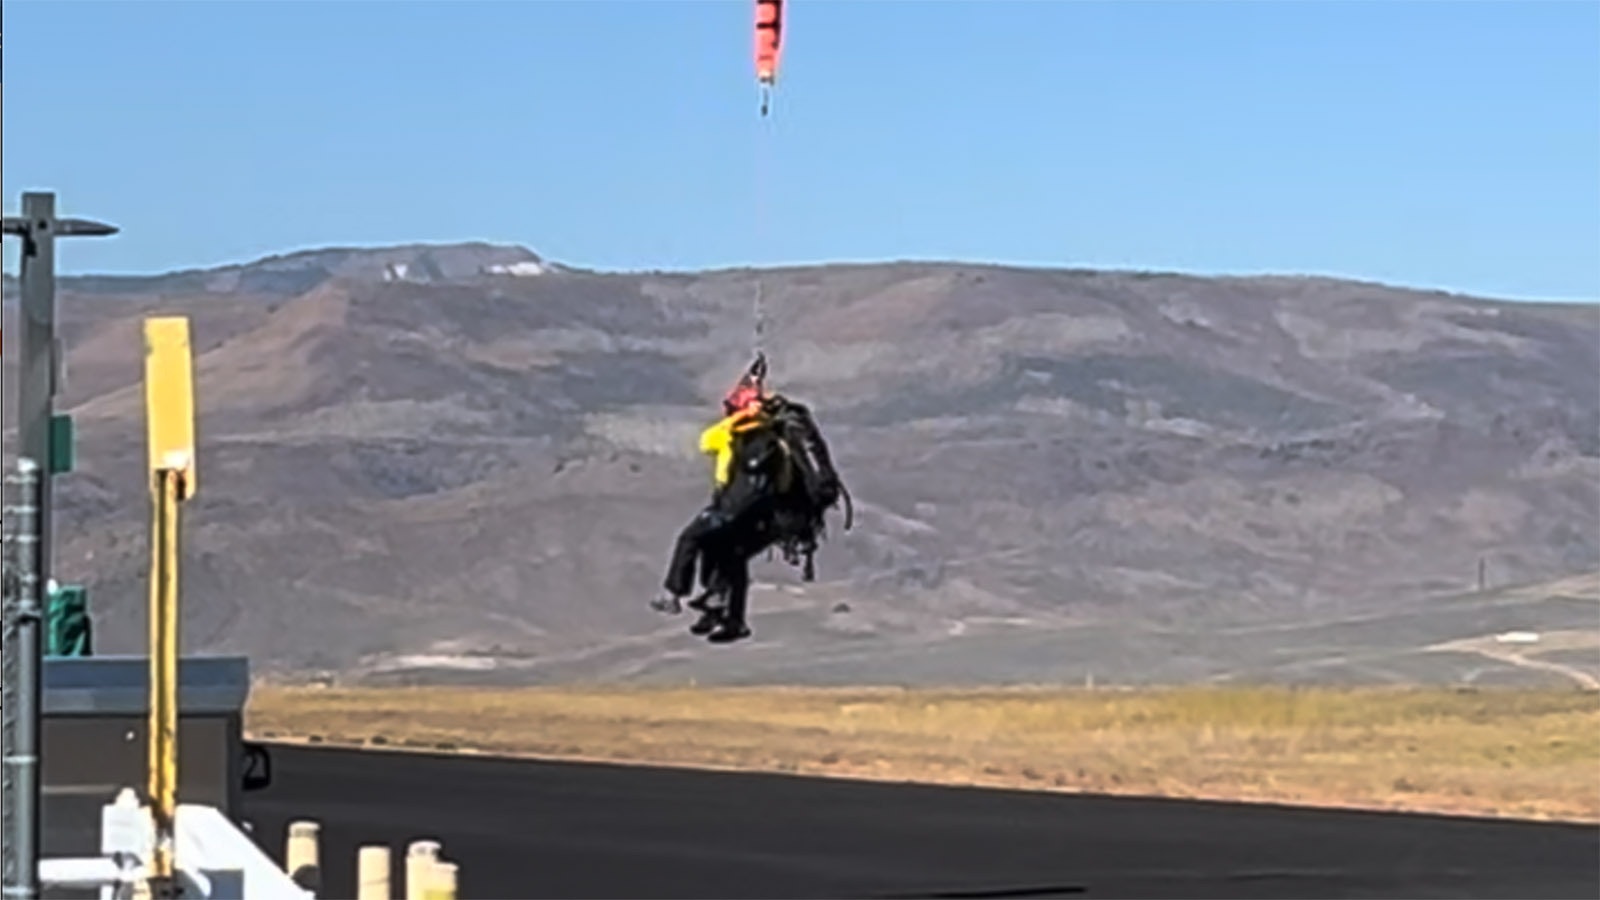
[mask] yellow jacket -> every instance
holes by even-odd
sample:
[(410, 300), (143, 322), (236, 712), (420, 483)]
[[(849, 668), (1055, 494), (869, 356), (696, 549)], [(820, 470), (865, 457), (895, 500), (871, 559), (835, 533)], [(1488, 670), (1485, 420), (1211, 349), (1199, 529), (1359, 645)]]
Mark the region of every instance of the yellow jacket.
[(713, 478), (718, 488), (726, 486), (730, 479), (733, 459), (733, 439), (736, 434), (758, 427), (762, 424), (759, 410), (740, 410), (705, 429), (700, 436), (699, 447), (701, 453), (715, 457)]

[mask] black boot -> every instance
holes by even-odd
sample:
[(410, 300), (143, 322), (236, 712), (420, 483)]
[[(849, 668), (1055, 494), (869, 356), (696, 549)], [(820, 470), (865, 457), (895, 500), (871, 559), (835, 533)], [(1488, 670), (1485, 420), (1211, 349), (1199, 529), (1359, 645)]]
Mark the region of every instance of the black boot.
[(707, 637), (708, 641), (715, 643), (730, 643), (752, 636), (752, 631), (744, 621), (722, 620), (717, 626)]
[(702, 636), (709, 634), (723, 622), (722, 610), (714, 609), (707, 609), (702, 614), (700, 618), (690, 626), (689, 630), (693, 635)]

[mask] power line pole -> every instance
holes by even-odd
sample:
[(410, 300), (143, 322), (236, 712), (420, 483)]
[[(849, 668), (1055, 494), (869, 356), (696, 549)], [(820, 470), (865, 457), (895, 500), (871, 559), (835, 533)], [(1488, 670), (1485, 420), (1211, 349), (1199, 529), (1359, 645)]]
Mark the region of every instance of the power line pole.
[(54, 193), (23, 193), (21, 216), (3, 216), (3, 234), (21, 238), (20, 305), (20, 357), (17, 402), (20, 454), (16, 484), (18, 496), (15, 510), (6, 510), (5, 523), (16, 523), (3, 552), (3, 665), (0, 670), (0, 717), (3, 721), (0, 786), (3, 796), (0, 859), (4, 900), (35, 900), (39, 897), (40, 769), (43, 632), (46, 598), (52, 582), (53, 495), (50, 476), (65, 469), (71, 448), (69, 431), (58, 436), (54, 402), (60, 383), (63, 359), (56, 331), (55, 241), (58, 237), (103, 236), (118, 233), (114, 226), (89, 220), (56, 217)]
[(20, 355), (17, 405), (20, 457), (31, 459), (41, 469), (42, 495), (38, 508), (40, 527), (41, 584), (48, 585), (53, 577), (53, 492), (50, 478), (70, 447), (57, 445), (54, 401), (60, 385), (64, 358), (56, 332), (56, 302), (55, 243), (57, 238), (83, 236), (106, 236), (118, 233), (116, 226), (90, 220), (56, 217), (56, 194), (47, 192), (30, 192), (22, 194), (22, 216), (3, 216), (3, 234), (20, 238), (23, 243), (19, 279), (20, 305)]

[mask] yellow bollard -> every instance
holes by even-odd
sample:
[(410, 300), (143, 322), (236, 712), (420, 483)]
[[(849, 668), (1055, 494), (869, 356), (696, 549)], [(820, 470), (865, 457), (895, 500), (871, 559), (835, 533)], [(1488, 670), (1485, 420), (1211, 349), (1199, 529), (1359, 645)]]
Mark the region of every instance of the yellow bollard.
[(295, 883), (316, 895), (321, 889), (320, 877), (319, 824), (313, 821), (296, 821), (289, 825), (285, 855), (285, 869)]
[(409, 845), (405, 863), (406, 873), (405, 896), (406, 900), (425, 900), (432, 873), (433, 867), (438, 861), (441, 846), (439, 842), (430, 840), (416, 840)]
[(432, 865), (431, 876), (424, 900), (456, 900), (458, 876), (458, 866), (454, 863), (442, 861), (435, 861)]
[(391, 856), (389, 847), (378, 845), (361, 846), (358, 855), (358, 877), (357, 900), (393, 900), (390, 888)]

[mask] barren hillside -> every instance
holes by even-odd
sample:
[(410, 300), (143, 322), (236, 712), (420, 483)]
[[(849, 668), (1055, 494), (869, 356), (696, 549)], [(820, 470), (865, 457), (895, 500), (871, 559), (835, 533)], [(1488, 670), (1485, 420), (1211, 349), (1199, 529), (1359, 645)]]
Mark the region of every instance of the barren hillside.
[[(159, 311), (193, 316), (203, 445), (200, 496), (188, 511), (187, 639), (192, 650), (254, 653), (258, 669), (374, 673), (429, 669), (494, 680), (612, 679), (1005, 681), (1062, 679), (1185, 680), (1237, 677), (1348, 680), (1564, 679), (1561, 673), (1433, 645), (1517, 627), (1593, 635), (1600, 593), (1590, 581), (1543, 593), (1466, 599), (1482, 557), (1494, 586), (1528, 583), (1600, 569), (1600, 309), (1491, 301), (1312, 278), (1224, 278), (909, 263), (687, 274), (601, 274), (562, 268), (520, 248), (469, 245), (304, 253), (205, 273), (64, 280), (61, 307), (70, 354), (66, 402), (79, 419), (81, 471), (61, 482), (60, 577), (90, 584), (103, 650), (137, 650), (143, 638), (144, 497), (139, 319)], [(858, 503), (858, 530), (831, 534), (812, 586), (776, 561), (758, 566), (753, 641), (727, 648), (706, 646), (646, 609), (675, 531), (707, 491), (693, 436), (748, 359), (751, 303), (759, 277), (773, 322), (769, 344), (777, 387), (815, 406)], [(14, 307), (6, 304), (6, 380), (13, 378)], [(5, 452), (15, 458), (10, 403)]]

